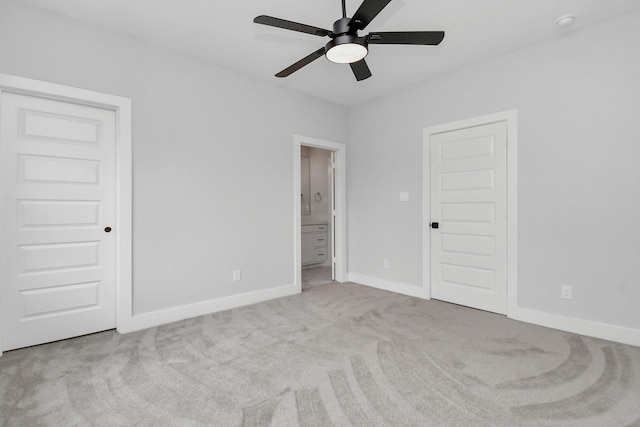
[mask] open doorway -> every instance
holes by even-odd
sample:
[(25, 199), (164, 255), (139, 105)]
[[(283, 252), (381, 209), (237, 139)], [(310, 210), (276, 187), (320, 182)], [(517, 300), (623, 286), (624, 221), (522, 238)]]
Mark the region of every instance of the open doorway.
[(294, 140), (294, 195), (295, 203), (294, 216), (296, 249), (295, 276), (299, 291), (321, 284), (344, 281), (346, 229), (345, 224), (345, 206), (346, 202), (344, 181), (345, 171), (345, 149), (343, 144), (296, 136)]
[(332, 151), (320, 148), (303, 145), (301, 149), (300, 167), (301, 171), (301, 240), (302, 290), (315, 286), (329, 283), (334, 280), (333, 263), (333, 230), (331, 218), (334, 202)]

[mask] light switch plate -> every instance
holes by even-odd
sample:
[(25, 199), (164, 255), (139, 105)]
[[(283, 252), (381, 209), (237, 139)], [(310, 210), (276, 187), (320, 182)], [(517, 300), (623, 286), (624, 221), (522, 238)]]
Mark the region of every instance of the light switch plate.
[(409, 192), (400, 192), (399, 200), (402, 201), (409, 201)]

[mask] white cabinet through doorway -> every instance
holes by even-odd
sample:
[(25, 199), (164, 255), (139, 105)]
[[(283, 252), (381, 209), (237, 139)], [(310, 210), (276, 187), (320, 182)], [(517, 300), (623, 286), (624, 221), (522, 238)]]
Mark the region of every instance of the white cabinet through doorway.
[(328, 227), (326, 224), (306, 225), (302, 226), (301, 233), (302, 259), (302, 265), (317, 264), (322, 263), (328, 259), (328, 247), (327, 243), (328, 237), (327, 233)]

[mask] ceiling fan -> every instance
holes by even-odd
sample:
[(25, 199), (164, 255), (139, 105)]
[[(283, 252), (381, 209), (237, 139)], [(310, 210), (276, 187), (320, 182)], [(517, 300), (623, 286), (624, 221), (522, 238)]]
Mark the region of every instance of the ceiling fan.
[(359, 36), (357, 31), (364, 30), (375, 17), (389, 4), (391, 0), (364, 0), (352, 18), (347, 17), (345, 0), (342, 0), (342, 17), (334, 22), (332, 31), (304, 24), (264, 15), (257, 16), (253, 22), (261, 24), (301, 32), (322, 37), (330, 37), (331, 39), (326, 45), (276, 74), (275, 77), (286, 77), (324, 55), (331, 61), (336, 63), (349, 64), (357, 80), (360, 81), (371, 77), (371, 73), (364, 59), (368, 53), (368, 45), (373, 44), (439, 45), (444, 37), (444, 31), (377, 32), (371, 32), (365, 36)]

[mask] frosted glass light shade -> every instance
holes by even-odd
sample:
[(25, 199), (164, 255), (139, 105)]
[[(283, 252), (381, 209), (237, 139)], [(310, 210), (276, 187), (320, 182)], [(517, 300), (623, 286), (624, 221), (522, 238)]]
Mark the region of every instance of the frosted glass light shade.
[(368, 50), (364, 45), (356, 43), (345, 43), (341, 44), (338, 44), (330, 48), (326, 53), (327, 59), (335, 63), (339, 63), (343, 64), (356, 62), (361, 60), (367, 56)]

